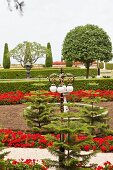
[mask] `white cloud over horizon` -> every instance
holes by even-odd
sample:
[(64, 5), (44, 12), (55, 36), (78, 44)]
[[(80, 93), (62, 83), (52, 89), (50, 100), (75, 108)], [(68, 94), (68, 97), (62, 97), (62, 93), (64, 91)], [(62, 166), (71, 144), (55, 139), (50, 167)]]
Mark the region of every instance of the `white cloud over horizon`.
[[(0, 0), (0, 63), (2, 63), (4, 45), (7, 41), (10, 50), (14, 47), (21, 42), (26, 41), (35, 41), (41, 44), (46, 46), (47, 42), (50, 42), (51, 44), (53, 56), (54, 61), (61, 59), (61, 53), (62, 45), (64, 38), (69, 31), (75, 27), (81, 25), (89, 24), (93, 24), (97, 25), (105, 30), (111, 39), (113, 44), (113, 26), (112, 11), (113, 1), (111, 0), (55, 0), (25, 0), (24, 15), (20, 16), (17, 11), (10, 12), (7, 7), (7, 0)], [(40, 60), (43, 61), (45, 60)]]

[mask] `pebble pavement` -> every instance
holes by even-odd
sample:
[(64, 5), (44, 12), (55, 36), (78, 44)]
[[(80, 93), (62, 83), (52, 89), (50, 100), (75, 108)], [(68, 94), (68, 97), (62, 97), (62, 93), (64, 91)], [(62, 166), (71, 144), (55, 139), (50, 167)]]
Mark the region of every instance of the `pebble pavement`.
[[(47, 149), (31, 148), (7, 148), (2, 151), (3, 152), (8, 152), (6, 151), (10, 152), (6, 157), (5, 155), (5, 159), (9, 158), (10, 159), (14, 159), (18, 160), (22, 158), (23, 159), (34, 159), (39, 160), (40, 163), (40, 160), (45, 158), (49, 158), (53, 160), (58, 160), (58, 157), (54, 156), (49, 152), (48, 151)], [(94, 156), (92, 156), (88, 164), (90, 164), (94, 163), (99, 165), (103, 165), (104, 162), (109, 161), (113, 164), (113, 153), (98, 153)], [(50, 168), (49, 170), (55, 170), (54, 168)]]

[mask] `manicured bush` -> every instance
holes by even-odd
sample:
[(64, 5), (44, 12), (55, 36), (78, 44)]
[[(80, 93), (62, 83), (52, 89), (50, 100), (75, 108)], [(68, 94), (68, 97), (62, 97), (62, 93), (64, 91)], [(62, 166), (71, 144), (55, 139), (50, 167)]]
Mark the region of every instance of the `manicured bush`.
[[(105, 63), (105, 66), (107, 70), (113, 70), (113, 63)], [(103, 69), (104, 67), (104, 65), (102, 61), (100, 64), (99, 62), (100, 69)]]
[(77, 90), (86, 90), (91, 89), (95, 90), (99, 89), (104, 90), (112, 90), (113, 88), (113, 79), (112, 78), (108, 78), (104, 79), (106, 78), (103, 78), (99, 79), (76, 79), (74, 82), (74, 88), (75, 92)]
[(5, 69), (9, 69), (10, 67), (10, 57), (8, 55), (9, 50), (8, 49), (8, 44), (6, 43), (5, 42), (4, 49), (3, 62), (3, 68)]
[[(42, 89), (42, 88), (41, 84), (42, 84), (43, 85), (43, 89), (46, 89), (44, 90), (49, 89), (49, 83), (46, 83), (49, 81), (42, 81), (42, 83), (38, 82), (40, 81), (27, 80), (29, 81), (25, 80), (17, 81), (12, 81), (8, 80), (10, 81), (1, 81), (0, 84), (0, 93), (8, 92), (12, 91), (16, 91), (18, 90), (24, 92), (24, 93), (27, 92), (31, 91), (36, 90)], [(34, 87), (34, 83), (38, 85), (36, 85)]]
[[(51, 84), (50, 84), (49, 80), (40, 80), (42, 81), (38, 80), (11, 80), (13, 81), (9, 80), (7, 81), (3, 80), (5, 81), (0, 81), (0, 93), (8, 92), (12, 91), (16, 91), (19, 90), (23, 92), (27, 92), (35, 90), (43, 89), (44, 90), (49, 90)], [(100, 79), (75, 79), (73, 86), (74, 86), (74, 91), (81, 90), (86, 90), (90, 89), (97, 90), (97, 89), (104, 90), (113, 90), (113, 78), (102, 78)], [(33, 85), (36, 84), (35, 86)]]
[(106, 69), (109, 70), (113, 70), (113, 63), (106, 63)]
[(52, 67), (53, 61), (52, 55), (51, 44), (49, 43), (47, 43), (47, 52), (45, 62), (45, 67)]
[[(26, 70), (24, 69), (14, 69), (8, 70), (10, 69), (6, 70), (7, 69), (3, 70), (1, 68), (0, 73), (0, 79), (22, 79), (26, 78)], [(30, 77), (33, 78), (46, 78), (48, 77), (53, 73), (59, 74), (60, 73), (60, 69), (58, 68), (47, 68), (49, 69), (45, 68), (46, 69), (42, 68), (44, 69), (31, 69), (30, 73)], [(81, 76), (79, 77), (83, 76), (81, 77), (85, 76), (86, 72), (86, 69), (68, 68), (70, 67), (66, 68), (63, 69), (64, 73), (70, 73), (74, 75), (76, 77)], [(97, 69), (90, 69), (90, 76), (92, 77), (97, 75)]]

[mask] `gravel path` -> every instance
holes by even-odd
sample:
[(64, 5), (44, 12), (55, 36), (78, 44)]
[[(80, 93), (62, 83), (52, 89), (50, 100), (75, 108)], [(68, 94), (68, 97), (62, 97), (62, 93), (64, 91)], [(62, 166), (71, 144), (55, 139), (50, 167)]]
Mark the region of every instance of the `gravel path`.
[[(53, 160), (58, 160), (58, 157), (54, 156), (49, 153), (47, 149), (31, 148), (6, 148), (8, 149), (4, 149), (4, 151), (10, 151), (10, 152), (6, 157), (5, 155), (5, 159), (9, 158), (10, 160), (11, 158), (14, 159), (18, 160), (22, 158), (25, 159), (38, 159), (40, 163), (40, 160), (45, 158), (49, 158)], [(103, 165), (104, 162), (109, 161), (113, 164), (113, 153), (97, 153), (95, 156), (91, 157), (91, 158), (88, 164), (89, 165), (93, 163), (100, 165)], [(83, 151), (84, 154), (87, 154), (88, 152)], [(51, 168), (48, 170), (53, 170), (56, 168)]]

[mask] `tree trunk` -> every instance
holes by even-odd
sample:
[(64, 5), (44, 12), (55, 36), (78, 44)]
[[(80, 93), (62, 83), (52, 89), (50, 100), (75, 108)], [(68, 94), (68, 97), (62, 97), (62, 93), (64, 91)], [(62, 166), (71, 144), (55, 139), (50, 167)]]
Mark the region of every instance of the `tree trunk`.
[(90, 78), (89, 77), (89, 71), (90, 63), (86, 63), (86, 70), (87, 68), (86, 73), (86, 79)]

